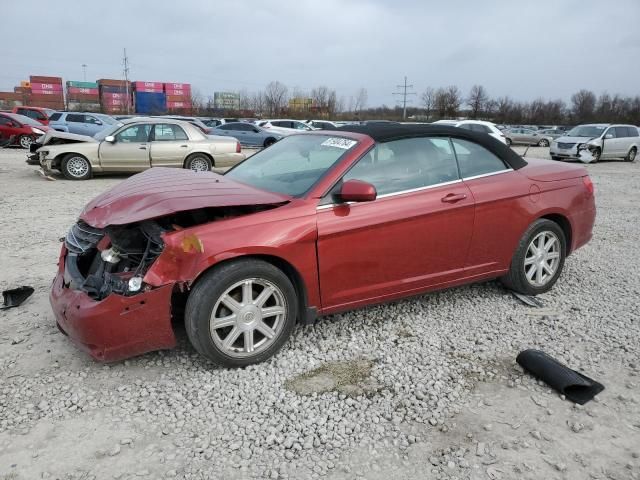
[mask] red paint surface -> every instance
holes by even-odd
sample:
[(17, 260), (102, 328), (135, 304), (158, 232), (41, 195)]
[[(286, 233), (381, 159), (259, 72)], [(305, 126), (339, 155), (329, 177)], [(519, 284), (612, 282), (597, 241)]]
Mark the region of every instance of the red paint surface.
[(68, 87), (67, 91), (68, 91), (69, 94), (81, 94), (98, 95), (99, 93), (99, 89), (97, 88), (92, 88), (72, 87)]
[(133, 86), (136, 90), (140, 91), (140, 89), (149, 89), (144, 91), (161, 92), (163, 91), (163, 82), (149, 82), (137, 81), (133, 82)]
[(46, 83), (32, 82), (31, 85), (32, 92), (37, 91), (44, 91), (42, 90), (57, 92), (62, 92), (63, 88), (63, 84), (53, 83)]
[[(129, 179), (93, 200), (80, 215), (83, 220), (97, 227), (113, 224), (126, 224), (179, 211), (205, 207), (264, 204), (283, 204), (267, 211), (230, 218), (171, 232), (162, 236), (166, 247), (145, 275), (144, 281), (154, 289), (146, 294), (149, 300), (142, 327), (129, 328), (126, 322), (119, 323), (125, 302), (140, 300), (141, 295), (93, 302), (77, 292), (61, 292), (59, 277), (53, 287), (52, 302), (59, 322), (67, 326), (70, 335), (82, 344), (102, 345), (97, 349), (86, 347), (97, 359), (96, 351), (113, 351), (112, 359), (149, 351), (152, 347), (165, 348), (173, 341), (165, 328), (169, 313), (168, 300), (165, 293), (178, 283), (190, 285), (210, 267), (226, 260), (250, 255), (275, 257), (290, 264), (300, 275), (307, 293), (307, 305), (324, 314), (360, 307), (406, 296), (500, 276), (506, 272), (518, 243), (528, 225), (544, 215), (562, 215), (571, 225), (571, 252), (590, 240), (595, 216), (595, 201), (583, 178), (587, 173), (584, 167), (538, 160), (519, 170), (381, 198), (374, 201), (318, 208), (319, 199), (374, 143), (368, 136), (339, 132), (361, 142), (303, 198), (293, 198), (259, 190), (211, 173), (196, 173), (185, 170), (152, 169)], [(203, 249), (185, 248), (185, 242), (195, 237)], [(442, 200), (453, 195), (460, 199), (454, 203)], [(81, 307), (71, 315), (69, 308), (79, 303)], [(116, 331), (101, 324), (116, 325)], [(534, 185), (535, 203), (530, 193)], [(160, 334), (150, 327), (157, 324)]]

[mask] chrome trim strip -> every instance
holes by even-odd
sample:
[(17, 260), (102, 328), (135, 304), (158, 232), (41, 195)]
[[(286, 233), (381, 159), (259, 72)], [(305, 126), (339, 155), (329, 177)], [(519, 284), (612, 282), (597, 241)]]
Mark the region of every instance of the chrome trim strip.
[(511, 168), (510, 168), (502, 170), (488, 173), (474, 176), (468, 177), (463, 178), (464, 181), (470, 180), (487, 177), (505, 173), (511, 172), (514, 170)]
[[(396, 192), (386, 194), (378, 196), (376, 200), (405, 194), (410, 193), (431, 189), (438, 187), (462, 183), (462, 179), (458, 179), (452, 181), (444, 182), (432, 185)], [(322, 210), (336, 206), (345, 204), (341, 204), (329, 203), (331, 204), (319, 205), (316, 208), (316, 210)], [(352, 204), (357, 202), (348, 202), (347, 204)]]

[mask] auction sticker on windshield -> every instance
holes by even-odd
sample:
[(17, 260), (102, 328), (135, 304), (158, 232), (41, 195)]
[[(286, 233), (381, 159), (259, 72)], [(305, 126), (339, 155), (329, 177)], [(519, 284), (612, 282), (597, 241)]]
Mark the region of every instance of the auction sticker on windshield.
[(324, 141), (321, 145), (326, 146), (339, 148), (347, 150), (354, 146), (357, 142), (357, 141), (344, 138), (335, 137), (331, 137)]

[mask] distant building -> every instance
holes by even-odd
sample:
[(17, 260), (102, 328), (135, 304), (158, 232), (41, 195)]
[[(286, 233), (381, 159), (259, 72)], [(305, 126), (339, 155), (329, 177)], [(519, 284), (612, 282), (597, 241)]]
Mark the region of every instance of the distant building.
[(289, 110), (294, 111), (300, 112), (305, 111), (310, 111), (313, 106), (313, 98), (295, 97), (290, 99), (288, 104)]
[(240, 98), (239, 94), (231, 92), (214, 92), (214, 108), (221, 110), (240, 110)]

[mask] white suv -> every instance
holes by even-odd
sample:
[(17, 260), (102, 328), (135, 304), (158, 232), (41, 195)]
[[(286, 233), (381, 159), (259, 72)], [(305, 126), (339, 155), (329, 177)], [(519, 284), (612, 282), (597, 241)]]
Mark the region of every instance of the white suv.
[(442, 124), (449, 125), (481, 133), (486, 133), (505, 144), (507, 144), (506, 136), (498, 129), (494, 123), (480, 120), (464, 120), (460, 121), (454, 120), (439, 120), (433, 123)]

